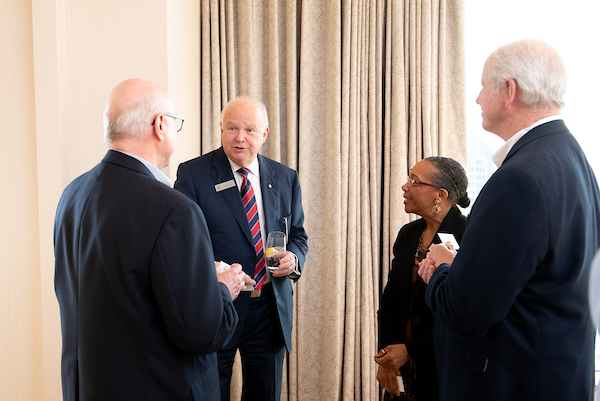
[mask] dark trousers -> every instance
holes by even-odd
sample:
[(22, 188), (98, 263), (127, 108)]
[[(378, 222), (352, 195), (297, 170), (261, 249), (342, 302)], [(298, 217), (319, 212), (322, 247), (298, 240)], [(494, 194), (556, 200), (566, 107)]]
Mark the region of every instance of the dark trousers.
[(272, 290), (267, 294), (260, 298), (251, 299), (244, 327), (238, 343), (232, 347), (218, 352), (219, 371), (221, 390), (221, 401), (230, 401), (230, 384), (235, 354), (239, 348), (242, 362), (243, 380), (242, 401), (279, 401), (281, 392), (282, 371), (285, 348), (275, 306)]

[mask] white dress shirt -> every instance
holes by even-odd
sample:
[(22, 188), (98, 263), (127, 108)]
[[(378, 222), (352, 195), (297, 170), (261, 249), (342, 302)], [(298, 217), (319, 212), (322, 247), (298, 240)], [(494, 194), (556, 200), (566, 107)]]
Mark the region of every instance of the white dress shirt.
[(558, 115), (554, 115), (542, 119), (536, 122), (530, 126), (518, 132), (514, 135), (499, 148), (491, 157), (494, 163), (499, 167), (500, 167), (512, 148), (516, 143), (520, 139), (530, 131), (534, 128), (538, 126), (551, 121), (563, 119)]

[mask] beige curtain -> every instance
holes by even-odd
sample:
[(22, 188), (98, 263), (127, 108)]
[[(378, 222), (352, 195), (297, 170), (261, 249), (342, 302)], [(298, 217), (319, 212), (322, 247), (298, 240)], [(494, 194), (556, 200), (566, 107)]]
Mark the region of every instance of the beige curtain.
[[(295, 309), (292, 353), (285, 360), (282, 400), (378, 400), (379, 392), (373, 355), (377, 352), (377, 313), (379, 296), (387, 278), (393, 243), (400, 227), (410, 219), (403, 209), (401, 188), (412, 165), (426, 156), (441, 155), (455, 158), (466, 167), (466, 134), (464, 91), (463, 0), (302, 0), (201, 0), (201, 153), (206, 153), (220, 146), (219, 116), (222, 105), (237, 95), (250, 95), (264, 101), (269, 113), (270, 133), (261, 153), (299, 171), (310, 247), (303, 276), (295, 286)], [(241, 380), (239, 364), (232, 382), (232, 399), (240, 399)]]

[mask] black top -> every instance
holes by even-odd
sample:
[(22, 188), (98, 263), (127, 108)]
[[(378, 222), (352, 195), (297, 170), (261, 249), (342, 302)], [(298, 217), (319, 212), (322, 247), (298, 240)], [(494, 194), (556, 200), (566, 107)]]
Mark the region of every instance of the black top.
[[(433, 346), (432, 332), (434, 319), (426, 304), (424, 297), (426, 285), (421, 278), (417, 277), (414, 303), (409, 313), (409, 305), (412, 288), (412, 274), (416, 251), (422, 234), (427, 225), (422, 218), (402, 226), (395, 242), (393, 250), (394, 257), (386, 286), (382, 295), (379, 313), (379, 349), (383, 348), (388, 345), (404, 343), (406, 339), (406, 326), (408, 319), (411, 319), (413, 338), (412, 342), (406, 344), (408, 352), (416, 365), (420, 376), (415, 389), (419, 400), (438, 400), (437, 376)], [(452, 233), (460, 244), (465, 227), (466, 218), (455, 205), (449, 212), (439, 228), (438, 233)], [(432, 243), (441, 243), (436, 233)]]

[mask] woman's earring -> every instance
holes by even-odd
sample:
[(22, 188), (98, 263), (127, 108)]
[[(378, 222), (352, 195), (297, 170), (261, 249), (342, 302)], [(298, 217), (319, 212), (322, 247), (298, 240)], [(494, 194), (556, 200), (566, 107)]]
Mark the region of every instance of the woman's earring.
[(434, 202), (435, 204), (432, 208), (432, 212), (435, 214), (439, 214), (441, 211), (441, 207), (439, 206), (440, 202), (440, 199), (436, 199)]

